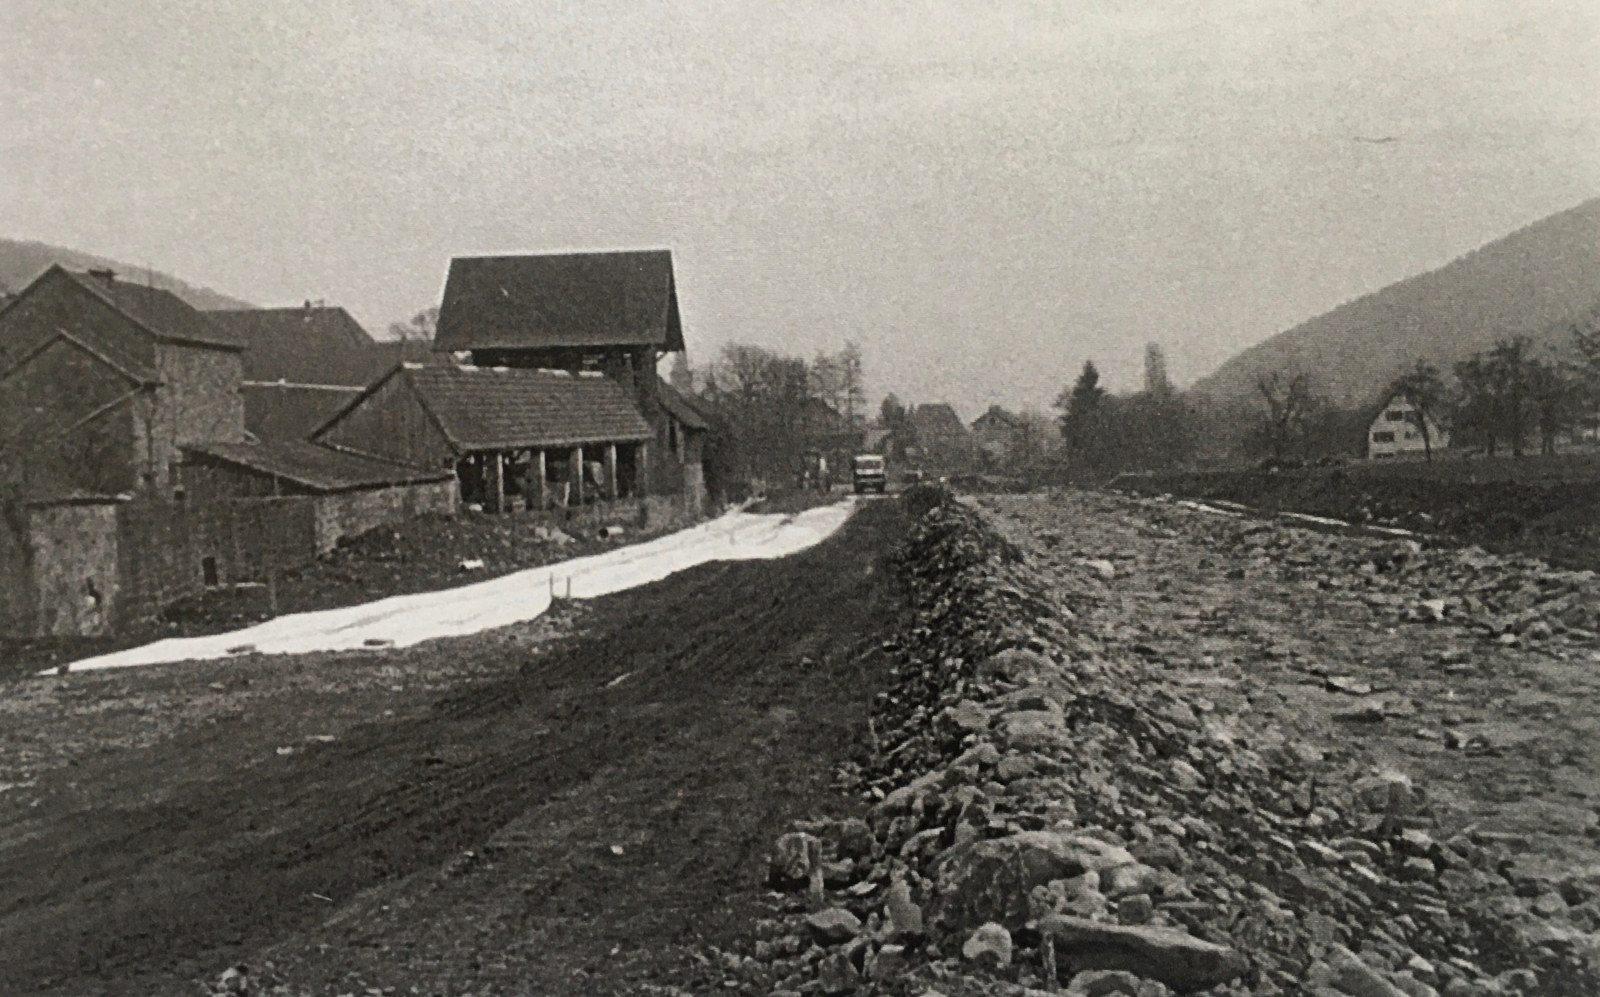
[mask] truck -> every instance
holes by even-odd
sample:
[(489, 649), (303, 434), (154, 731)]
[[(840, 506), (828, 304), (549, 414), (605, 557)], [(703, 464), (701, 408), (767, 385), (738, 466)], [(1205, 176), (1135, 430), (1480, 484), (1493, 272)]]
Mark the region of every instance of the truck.
[(852, 476), (855, 494), (863, 494), (869, 491), (885, 493), (887, 484), (887, 473), (885, 459), (881, 454), (855, 454), (852, 463)]

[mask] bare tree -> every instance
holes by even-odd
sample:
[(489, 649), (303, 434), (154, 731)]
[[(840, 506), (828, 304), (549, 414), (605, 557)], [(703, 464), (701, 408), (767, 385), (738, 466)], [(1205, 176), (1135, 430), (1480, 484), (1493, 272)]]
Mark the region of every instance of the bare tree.
[(1407, 418), (1420, 432), (1423, 440), (1426, 460), (1432, 461), (1432, 429), (1446, 403), (1446, 391), (1438, 370), (1420, 358), (1413, 369), (1399, 376), (1390, 385), (1390, 395), (1403, 397), (1412, 406)]
[(1258, 377), (1256, 387), (1265, 407), (1261, 420), (1260, 430), (1267, 449), (1273, 457), (1282, 459), (1304, 440), (1308, 424), (1317, 405), (1309, 375), (1303, 372), (1271, 371)]
[(436, 335), (439, 312), (438, 307), (429, 307), (415, 314), (407, 322), (393, 322), (388, 327), (391, 338), (401, 342), (432, 342)]

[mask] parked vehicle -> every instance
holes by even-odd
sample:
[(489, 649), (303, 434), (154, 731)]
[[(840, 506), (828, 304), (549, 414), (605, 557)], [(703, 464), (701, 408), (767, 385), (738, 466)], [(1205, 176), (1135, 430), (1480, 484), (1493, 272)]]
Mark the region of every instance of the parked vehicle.
[(857, 454), (852, 460), (852, 475), (855, 493), (862, 494), (872, 490), (884, 494), (887, 484), (887, 472), (884, 456), (876, 454)]

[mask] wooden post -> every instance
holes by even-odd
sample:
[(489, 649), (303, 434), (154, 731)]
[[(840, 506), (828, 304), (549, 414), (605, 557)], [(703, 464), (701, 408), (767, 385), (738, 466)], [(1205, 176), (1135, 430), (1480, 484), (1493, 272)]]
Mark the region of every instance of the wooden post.
[(605, 454), (605, 469), (607, 496), (609, 500), (615, 501), (620, 497), (620, 493), (617, 478), (618, 465), (617, 454), (617, 448), (615, 443), (607, 443)]
[(571, 450), (570, 467), (572, 482), (572, 504), (581, 507), (583, 503), (583, 450), (581, 446), (576, 446)]
[(534, 473), (536, 477), (536, 485), (535, 494), (538, 503), (537, 508), (541, 512), (545, 510), (547, 506), (546, 457), (544, 449), (535, 450), (534, 465)]
[(497, 451), (492, 454), (491, 474), (493, 501), (493, 511), (497, 513), (506, 512), (505, 505), (504, 456), (502, 452)]
[(636, 459), (635, 486), (635, 491), (638, 496), (642, 497), (650, 493), (649, 478), (648, 444), (642, 441), (638, 446)]

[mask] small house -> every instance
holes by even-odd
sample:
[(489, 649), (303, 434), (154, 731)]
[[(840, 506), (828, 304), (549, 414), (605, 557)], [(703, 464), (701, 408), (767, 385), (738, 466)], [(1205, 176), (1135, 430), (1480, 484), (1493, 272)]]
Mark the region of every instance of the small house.
[(1372, 420), (1367, 431), (1367, 446), (1368, 458), (1374, 460), (1424, 454), (1430, 449), (1437, 450), (1449, 446), (1448, 432), (1430, 415), (1426, 420), (1428, 439), (1423, 438), (1423, 418), (1414, 405), (1402, 395), (1394, 394), (1387, 399)]
[(980, 456), (986, 465), (992, 468), (1004, 467), (1027, 436), (1028, 427), (1021, 417), (997, 405), (991, 405), (989, 409), (972, 422), (971, 431)]
[(907, 421), (912, 442), (906, 449), (906, 456), (915, 465), (924, 470), (947, 474), (969, 473), (977, 469), (977, 447), (972, 435), (951, 406), (945, 403), (920, 404), (908, 413)]

